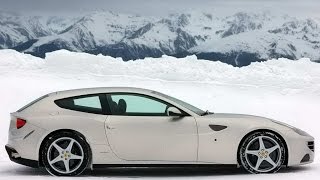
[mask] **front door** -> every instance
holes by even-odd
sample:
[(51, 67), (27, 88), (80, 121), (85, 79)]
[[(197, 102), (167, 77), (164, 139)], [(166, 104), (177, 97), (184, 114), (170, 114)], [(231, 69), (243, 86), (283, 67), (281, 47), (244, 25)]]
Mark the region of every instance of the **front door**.
[(171, 105), (168, 103), (150, 96), (128, 93), (118, 93), (116, 94), (108, 94), (107, 97), (108, 103), (110, 107), (112, 115), (108, 116), (106, 122), (106, 132), (108, 140), (113, 152), (120, 158), (126, 160), (146, 161), (185, 162), (192, 162), (197, 160), (197, 143), (198, 139), (197, 130), (195, 119), (191, 116), (178, 117), (168, 116), (166, 111)]

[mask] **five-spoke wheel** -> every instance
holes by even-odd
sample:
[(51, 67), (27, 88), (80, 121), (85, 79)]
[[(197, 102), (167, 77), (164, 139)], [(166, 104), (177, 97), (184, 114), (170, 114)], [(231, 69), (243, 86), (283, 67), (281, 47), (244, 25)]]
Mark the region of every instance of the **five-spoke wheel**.
[(64, 132), (62, 133), (56, 134), (49, 138), (44, 147), (42, 151), (42, 157), (44, 165), (48, 172), (54, 175), (62, 175), (66, 176), (71, 175), (77, 175), (81, 173), (87, 167), (89, 160), (89, 149), (87, 144), (84, 139), (76, 134), (69, 132)]
[(285, 160), (285, 148), (283, 143), (279, 136), (273, 133), (269, 132), (257, 132), (248, 136), (243, 142), (239, 153), (239, 157), (241, 161), (241, 165), (248, 171), (252, 173), (266, 173), (275, 172), (279, 170), (283, 164)]

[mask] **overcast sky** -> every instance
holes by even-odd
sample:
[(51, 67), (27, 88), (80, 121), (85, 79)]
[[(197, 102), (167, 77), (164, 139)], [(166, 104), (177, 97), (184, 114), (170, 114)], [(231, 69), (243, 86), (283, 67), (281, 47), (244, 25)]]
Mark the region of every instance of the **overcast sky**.
[(84, 13), (88, 11), (99, 10), (103, 9), (121, 13), (138, 14), (142, 15), (159, 16), (165, 15), (171, 13), (197, 10), (201, 10), (206, 12), (221, 13), (233, 13), (239, 11), (258, 11), (265, 10), (273, 12), (274, 11), (283, 11), (288, 14), (306, 16), (315, 16), (320, 17), (320, 0), (0, 0), (0, 10), (10, 12), (41, 14), (43, 13), (48, 14), (71, 14)]

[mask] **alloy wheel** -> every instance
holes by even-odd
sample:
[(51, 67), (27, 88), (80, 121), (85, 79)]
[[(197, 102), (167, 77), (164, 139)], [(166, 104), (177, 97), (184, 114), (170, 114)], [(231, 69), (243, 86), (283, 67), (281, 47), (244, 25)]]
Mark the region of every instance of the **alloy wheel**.
[(57, 139), (53, 142), (51, 144), (48, 149), (47, 154), (47, 158), (48, 162), (52, 169), (62, 174), (69, 174), (79, 169), (79, 168), (82, 164), (84, 159), (84, 152), (79, 142), (72, 138), (68, 137), (62, 137), (58, 139)]
[(282, 155), (281, 147), (277, 141), (272, 138), (268, 136), (260, 136), (253, 138), (247, 145), (244, 154), (245, 154), (245, 158), (248, 164), (254, 171), (262, 173), (271, 171), (278, 167), (281, 163), (281, 159)]

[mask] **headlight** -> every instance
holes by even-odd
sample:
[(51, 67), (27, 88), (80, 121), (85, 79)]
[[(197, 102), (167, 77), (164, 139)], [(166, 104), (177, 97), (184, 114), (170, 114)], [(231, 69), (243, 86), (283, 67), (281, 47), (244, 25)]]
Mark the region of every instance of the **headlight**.
[(308, 133), (302, 130), (297, 128), (293, 128), (293, 130), (297, 133), (302, 136), (310, 136)]
[(302, 136), (310, 136), (308, 133), (302, 130), (292, 126), (285, 123), (273, 120), (270, 120), (273, 122), (280, 125), (287, 127), (291, 129), (298, 134)]

